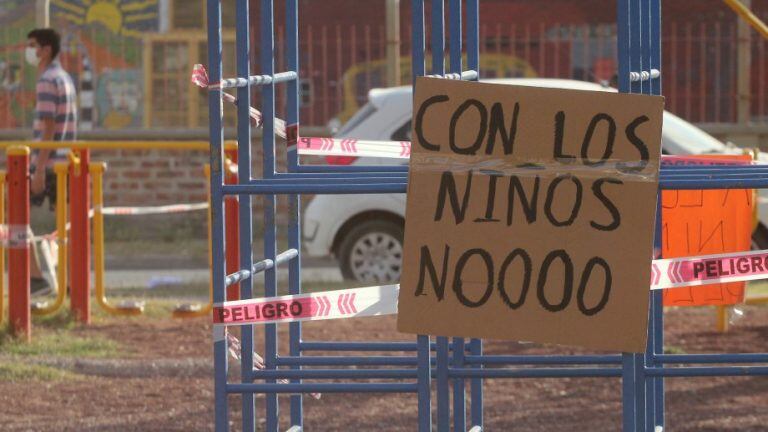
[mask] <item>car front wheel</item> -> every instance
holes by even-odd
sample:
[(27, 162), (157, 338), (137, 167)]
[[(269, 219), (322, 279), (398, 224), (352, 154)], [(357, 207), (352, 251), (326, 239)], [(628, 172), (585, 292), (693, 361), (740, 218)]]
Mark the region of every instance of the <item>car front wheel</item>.
[(402, 267), (403, 237), (403, 226), (391, 221), (381, 220), (373, 220), (361, 223), (349, 231), (339, 245), (338, 254), (342, 274), (345, 279), (354, 280), (365, 283), (393, 283), (399, 281)]

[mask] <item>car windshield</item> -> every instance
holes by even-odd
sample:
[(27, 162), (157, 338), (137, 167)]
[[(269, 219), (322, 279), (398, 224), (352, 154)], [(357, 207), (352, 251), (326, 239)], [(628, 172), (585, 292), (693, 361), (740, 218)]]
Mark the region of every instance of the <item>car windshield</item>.
[(721, 153), (726, 151), (727, 146), (720, 141), (693, 125), (669, 112), (665, 112), (663, 122), (663, 146), (666, 151), (672, 154), (690, 154)]

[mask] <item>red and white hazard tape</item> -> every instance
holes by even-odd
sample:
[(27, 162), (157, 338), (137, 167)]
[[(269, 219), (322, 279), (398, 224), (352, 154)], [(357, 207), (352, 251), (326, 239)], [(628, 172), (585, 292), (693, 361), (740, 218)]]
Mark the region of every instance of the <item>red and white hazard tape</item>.
[[(102, 214), (107, 215), (144, 215), (167, 214), (203, 210), (208, 208), (208, 202), (202, 202), (198, 203), (164, 205), (160, 206), (130, 207), (101, 207)], [(34, 236), (32, 231), (29, 225), (16, 225), (0, 224), (0, 246), (8, 248), (24, 248), (32, 242), (39, 242), (45, 240), (49, 241), (55, 239), (57, 231), (42, 235)], [(97, 206), (89, 211), (89, 218), (93, 217)], [(70, 223), (66, 223), (66, 229), (70, 230)]]
[(651, 289), (663, 289), (685, 287), (721, 283), (768, 279), (768, 250), (731, 253), (692, 257), (653, 260), (652, 271)]
[(272, 323), (321, 320), (344, 318), (388, 315), (397, 313), (397, 300), (399, 285), (388, 285), (305, 294), (284, 296), (269, 298), (242, 300), (214, 304), (213, 317), (215, 325), (241, 325), (259, 323)]
[[(399, 285), (386, 285), (334, 291), (267, 298), (248, 299), (214, 304), (213, 313), (213, 321), (215, 326), (296, 322), (387, 315), (396, 314)], [(668, 259), (652, 260), (651, 290), (705, 285), (709, 284), (768, 279), (768, 249), (759, 251), (734, 253)]]
[(386, 158), (405, 159), (409, 159), (411, 152), (411, 142), (405, 141), (383, 141), (331, 138), (298, 137), (298, 154), (303, 155), (332, 156), (384, 157)]

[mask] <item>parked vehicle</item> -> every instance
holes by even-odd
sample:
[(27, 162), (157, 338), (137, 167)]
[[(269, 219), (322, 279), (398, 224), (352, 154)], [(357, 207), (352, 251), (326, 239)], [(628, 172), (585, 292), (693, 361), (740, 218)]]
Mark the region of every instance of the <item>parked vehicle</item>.
[[(317, 195), (307, 206), (304, 213), (303, 237), (307, 253), (312, 256), (335, 255), (344, 278), (367, 283), (385, 283), (399, 280), (403, 247), (403, 234), (406, 194), (372, 194), (368, 195)], [(412, 87), (404, 87), (370, 90), (369, 101), (336, 133), (337, 137), (377, 140), (411, 141)], [(662, 153), (671, 155), (740, 154), (744, 151), (730, 143), (725, 144), (677, 116), (665, 111), (662, 138)], [(511, 78), (487, 80), (494, 83), (598, 91), (617, 91), (597, 84), (571, 80), (548, 79)], [(763, 216), (753, 235), (753, 246), (762, 249), (768, 248), (768, 224), (766, 208), (759, 213)], [(390, 165), (396, 163), (392, 158), (328, 158), (331, 163), (370, 165)], [(768, 154), (760, 153), (760, 159), (768, 162)], [(766, 207), (768, 200), (762, 199), (759, 207)]]

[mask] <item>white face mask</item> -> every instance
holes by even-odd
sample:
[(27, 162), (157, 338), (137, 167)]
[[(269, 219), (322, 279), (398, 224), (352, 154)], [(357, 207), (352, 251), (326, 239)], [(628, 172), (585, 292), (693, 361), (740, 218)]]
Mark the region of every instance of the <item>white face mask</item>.
[(39, 64), (40, 60), (37, 56), (36, 52), (36, 48), (32, 47), (26, 47), (25, 54), (25, 59), (29, 64), (33, 66), (37, 66)]

